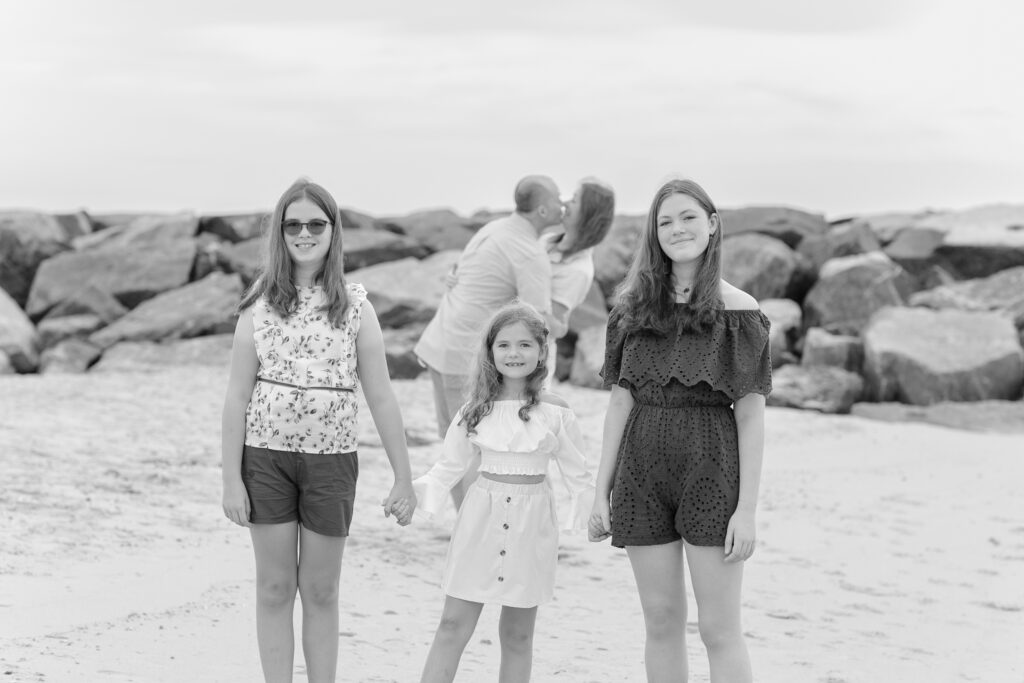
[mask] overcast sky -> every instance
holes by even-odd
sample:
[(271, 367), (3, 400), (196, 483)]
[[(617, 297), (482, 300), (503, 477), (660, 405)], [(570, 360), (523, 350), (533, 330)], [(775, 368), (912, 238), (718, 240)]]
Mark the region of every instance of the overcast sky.
[(643, 212), (661, 179), (678, 173), (701, 181), (720, 205), (783, 204), (838, 215), (1024, 200), (1024, 3), (1008, 0), (715, 1), (591, 0), (296, 2), (184, 0), (163, 3), (91, 0), (0, 1), (0, 206), (44, 209), (237, 211), (269, 207), (296, 176), (309, 175), (330, 189), (341, 204), (379, 215), (446, 205), (466, 214), (482, 207), (508, 207), (516, 178), (528, 173), (548, 173), (570, 194), (579, 177), (598, 174), (616, 186), (620, 212)]

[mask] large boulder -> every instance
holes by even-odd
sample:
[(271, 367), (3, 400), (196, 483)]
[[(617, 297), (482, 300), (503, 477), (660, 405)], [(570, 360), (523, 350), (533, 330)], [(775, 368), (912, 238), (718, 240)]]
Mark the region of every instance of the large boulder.
[(88, 284), (73, 292), (49, 310), (44, 319), (87, 314), (97, 316), (104, 324), (108, 324), (127, 313), (128, 309), (124, 306), (109, 292), (90, 284)]
[(26, 304), (34, 277), (41, 263), (59, 253), (69, 249), (69, 238), (56, 217), (41, 213), (25, 211), (0, 211), (0, 289), (5, 290), (22, 308)]
[(378, 222), (386, 230), (411, 237), (433, 252), (458, 249), (462, 250), (476, 232), (471, 227), (471, 222), (448, 209), (433, 209), (414, 212), (406, 216), (385, 218)]
[(239, 275), (216, 272), (201, 280), (162, 294), (144, 302), (117, 321), (90, 336), (89, 341), (104, 350), (119, 341), (157, 341), (231, 332), (237, 322), (236, 308), (241, 297), (243, 285)]
[(264, 255), (264, 240), (260, 238), (255, 238), (236, 243), (223, 245), (217, 251), (217, 260), (220, 267), (227, 272), (239, 274), (246, 285), (252, 282), (257, 275), (263, 263)]
[(760, 308), (771, 323), (769, 338), (770, 350), (773, 368), (795, 362), (802, 330), (802, 310), (799, 304), (789, 299), (767, 299), (760, 302)]
[(52, 307), (73, 296), (85, 285), (90, 285), (113, 296), (123, 305), (132, 308), (141, 302), (167, 290), (182, 286), (189, 281), (196, 254), (196, 245), (194, 239), (169, 241), (156, 250), (150, 246), (114, 248), (62, 253), (47, 260), (40, 266), (33, 284), (26, 307), (29, 316), (38, 319)]
[(41, 355), (39, 372), (43, 374), (58, 373), (84, 373), (100, 355), (101, 349), (81, 338), (68, 338), (45, 350)]
[(819, 234), (810, 234), (800, 241), (797, 252), (806, 258), (813, 265), (813, 269), (816, 273), (825, 262), (833, 258), (863, 254), (881, 250), (881, 245), (868, 223), (860, 220), (850, 220), (831, 224), (826, 232)]
[(828, 229), (828, 224), (823, 215), (786, 207), (772, 206), (756, 206), (736, 209), (726, 209), (720, 210), (725, 237), (751, 232), (761, 233), (782, 241), (791, 248), (796, 248), (806, 237), (823, 235)]
[(343, 234), (344, 269), (349, 272), (381, 263), (412, 257), (418, 259), (426, 257), (430, 252), (426, 247), (416, 240), (383, 230), (351, 230)]
[(916, 212), (892, 212), (857, 216), (855, 220), (866, 224), (883, 246), (890, 244), (904, 231), (919, 225), (925, 219), (937, 213), (931, 210)]
[(1001, 271), (986, 278), (973, 279), (954, 283), (913, 294), (909, 300), (911, 305), (936, 309), (953, 308), (970, 311), (995, 311), (1007, 313), (1011, 318), (1021, 318), (1019, 325), (1024, 322), (1024, 265)]
[(864, 389), (864, 381), (859, 375), (835, 367), (815, 366), (787, 365), (773, 372), (772, 391), (767, 400), (769, 406), (789, 407), (813, 410), (825, 413), (848, 413), (855, 402), (860, 399)]
[(354, 271), (345, 276), (348, 281), (362, 284), (368, 290), (368, 297), (375, 309), (382, 327), (403, 327), (412, 323), (429, 321), (436, 311), (446, 287), (446, 276), (461, 255), (461, 250), (446, 250), (421, 260), (409, 258), (379, 264)]
[(158, 215), (146, 215), (134, 217), (126, 223), (74, 239), (73, 243), (75, 250), (86, 250), (102, 248), (149, 247), (161, 247), (170, 242), (177, 242), (194, 238), (199, 232), (200, 218), (189, 211), (176, 214)]
[(945, 232), (943, 244), (936, 249), (936, 254), (951, 270), (958, 279), (982, 278), (1008, 268), (1024, 265), (1024, 205), (998, 204), (928, 216), (919, 222), (919, 227), (934, 228)]
[(801, 364), (806, 367), (817, 366), (836, 367), (850, 372), (861, 373), (863, 364), (863, 341), (855, 336), (831, 334), (820, 327), (813, 327), (808, 329), (803, 341)]
[(84, 210), (67, 214), (55, 214), (54, 217), (61, 227), (66, 236), (71, 239), (87, 234), (91, 234), (94, 230), (95, 226), (90, 216)]
[(375, 230), (379, 227), (377, 219), (369, 215), (348, 207), (340, 207), (339, 212), (344, 231), (352, 229), (359, 230)]
[(204, 216), (200, 218), (199, 229), (200, 233), (210, 233), (230, 242), (234, 243), (260, 237), (263, 233), (270, 219), (270, 215), (264, 212), (257, 213), (216, 216)]
[(387, 328), (383, 330), (386, 360), (390, 379), (413, 379), (427, 370), (421, 363), (413, 350), (426, 325), (421, 322), (408, 327), (400, 328)]
[(16, 374), (16, 370), (6, 353), (0, 350), (0, 376), (5, 375)]
[(915, 289), (916, 283), (904, 270), (881, 252), (873, 252), (868, 254), (838, 258), (828, 261), (821, 269), (817, 283), (810, 290), (804, 300), (804, 328), (821, 327), (832, 333), (858, 335), (873, 313), (886, 306), (903, 305)]
[(41, 348), (47, 349), (68, 338), (79, 338), (86, 337), (104, 326), (106, 322), (96, 315), (91, 313), (55, 317), (47, 317), (40, 321), (37, 328)]
[(942, 259), (937, 255), (937, 250), (944, 242), (945, 232), (932, 228), (910, 227), (901, 231), (883, 250), (888, 256), (921, 282), (923, 287), (935, 286), (954, 279), (949, 264), (944, 264)]
[(0, 350), (14, 369), (21, 373), (33, 372), (38, 365), (40, 342), (38, 334), (30, 319), (24, 313), (15, 300), (2, 289), (0, 289)]
[(1009, 319), (996, 313), (963, 311), (952, 309), (936, 311), (923, 308), (888, 307), (877, 312), (864, 330), (864, 370), (870, 398), (877, 401), (897, 401), (919, 405), (929, 405), (943, 401), (972, 401), (988, 399), (1015, 399), (1019, 397), (1024, 379), (1024, 354), (1015, 328)]
[(639, 247), (646, 220), (646, 216), (635, 216), (617, 215), (605, 239), (594, 248), (595, 278), (607, 301), (611, 300), (615, 289), (624, 278), (632, 262), (635, 252)]
[(91, 368), (90, 372), (152, 372), (167, 368), (194, 367), (204, 367), (224, 369), (229, 368), (233, 337), (233, 334), (224, 333), (179, 340), (171, 340), (162, 342), (142, 341), (122, 341), (108, 348), (97, 363)]
[(752, 233), (739, 235), (725, 239), (722, 246), (722, 277), (730, 283), (759, 300), (778, 298), (801, 298), (807, 288), (810, 270), (807, 263), (782, 241), (765, 235)]
[(569, 316), (568, 327), (569, 332), (578, 333), (591, 327), (596, 327), (606, 328), (608, 320), (608, 310), (604, 295), (599, 284), (594, 280), (583, 302), (571, 311)]

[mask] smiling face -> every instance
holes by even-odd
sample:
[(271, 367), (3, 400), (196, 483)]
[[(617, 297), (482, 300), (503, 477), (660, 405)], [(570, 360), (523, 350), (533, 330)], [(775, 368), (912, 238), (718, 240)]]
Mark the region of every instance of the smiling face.
[(296, 200), (287, 207), (283, 215), (283, 225), (293, 220), (305, 224), (311, 221), (326, 221), (327, 228), (319, 235), (312, 235), (307, 224), (303, 225), (298, 235), (292, 235), (282, 229), (282, 235), (289, 254), (297, 266), (318, 268), (325, 260), (330, 248), (332, 233), (334, 229), (330, 219), (318, 205), (309, 199), (304, 197)]
[(670, 260), (677, 264), (690, 263), (700, 258), (707, 248), (711, 236), (718, 228), (718, 215), (709, 216), (694, 198), (685, 194), (675, 193), (666, 197), (659, 207), (657, 215), (657, 235), (661, 249)]
[(496, 369), (506, 380), (523, 380), (535, 370), (541, 362), (542, 348), (524, 323), (520, 322), (515, 322), (504, 327), (497, 333), (491, 346), (491, 351)]

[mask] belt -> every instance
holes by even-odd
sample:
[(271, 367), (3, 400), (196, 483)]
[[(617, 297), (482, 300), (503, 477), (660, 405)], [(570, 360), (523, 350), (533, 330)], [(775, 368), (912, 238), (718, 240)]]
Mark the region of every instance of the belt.
[(277, 380), (269, 379), (261, 376), (257, 376), (257, 380), (263, 382), (293, 388), (304, 390), (322, 390), (342, 392), (354, 392), (356, 389), (341, 387), (319, 386), (305, 386), (293, 384)]

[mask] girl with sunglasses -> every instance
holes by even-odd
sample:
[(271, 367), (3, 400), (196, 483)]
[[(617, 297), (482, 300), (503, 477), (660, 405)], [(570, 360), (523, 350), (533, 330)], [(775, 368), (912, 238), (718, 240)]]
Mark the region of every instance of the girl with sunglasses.
[(385, 515), (394, 514), (399, 525), (408, 525), (416, 504), (402, 420), (388, 374), (380, 325), (363, 286), (344, 279), (340, 214), (334, 199), (319, 185), (300, 178), (279, 199), (266, 234), (265, 265), (243, 298), (233, 344), (231, 370), (223, 414), (223, 510), (232, 522), (250, 529), (255, 554), (257, 581), (257, 638), (265, 681), (291, 681), (294, 655), (293, 616), (296, 591), (303, 604), (302, 635), (308, 681), (335, 681), (338, 643), (338, 595), (342, 556), (352, 516), (357, 474), (357, 388), (362, 390), (394, 473), (395, 483), (383, 503)]

